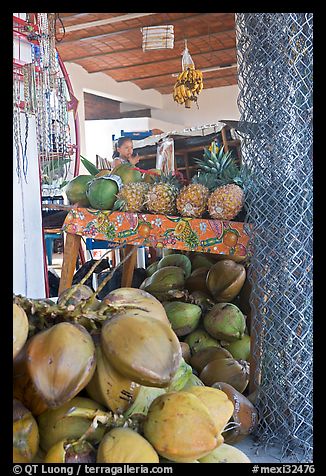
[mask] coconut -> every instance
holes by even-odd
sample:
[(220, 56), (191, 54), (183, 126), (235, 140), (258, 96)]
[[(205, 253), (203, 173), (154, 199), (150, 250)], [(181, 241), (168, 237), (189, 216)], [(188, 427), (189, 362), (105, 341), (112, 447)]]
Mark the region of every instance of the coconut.
[(14, 303), (13, 306), (13, 360), (16, 357), (23, 347), (27, 339), (28, 335), (29, 328), (29, 324), (27, 316), (23, 308), (18, 305)]
[(158, 298), (161, 301), (165, 299), (169, 296), (168, 291), (177, 289), (178, 290), (183, 289), (185, 281), (185, 277), (184, 270), (177, 266), (166, 266), (156, 271), (141, 284), (140, 289), (144, 290)]
[(207, 287), (216, 302), (231, 302), (240, 292), (246, 277), (246, 272), (245, 268), (242, 264), (234, 262), (233, 260), (223, 260), (214, 264), (208, 271), (206, 281)]
[(116, 181), (111, 178), (109, 174), (101, 177), (95, 178), (87, 185), (86, 195), (92, 208), (102, 210), (111, 210), (116, 200), (116, 195), (119, 191), (119, 187)]
[(167, 392), (178, 391), (182, 389), (186, 384), (192, 374), (192, 367), (188, 364), (187, 364), (183, 358), (182, 358), (179, 366), (176, 373), (173, 378), (170, 384), (167, 388), (166, 390)]
[(238, 361), (232, 358), (225, 358), (223, 359), (216, 359), (211, 361), (204, 367), (199, 376), (206, 386), (211, 386), (217, 382), (224, 382), (229, 384), (241, 393), (245, 390), (249, 382), (249, 364), (245, 361)]
[[(105, 407), (91, 399), (77, 396), (56, 409), (49, 409), (41, 415), (37, 417), (40, 435), (40, 445), (45, 452), (49, 451), (52, 446), (62, 440), (71, 440), (80, 438), (87, 430), (91, 424), (86, 417), (79, 417), (73, 416), (64, 418), (71, 408), (82, 408), (105, 411)], [(88, 439), (90, 442), (96, 444), (101, 440), (105, 432), (105, 428), (99, 425), (93, 432), (89, 434)]]
[(147, 276), (150, 277), (157, 269), (158, 265), (158, 261), (155, 261), (149, 265), (146, 269)]
[(181, 267), (184, 271), (185, 275), (185, 279), (186, 279), (190, 276), (191, 272), (191, 262), (189, 258), (185, 255), (181, 254), (170, 254), (166, 256), (165, 256), (158, 262), (158, 266), (157, 269), (160, 269), (169, 266), (176, 266)]
[(166, 314), (166, 312), (161, 302), (148, 292), (135, 288), (124, 287), (111, 291), (102, 301), (108, 305), (112, 305), (116, 308), (120, 308), (124, 309), (129, 308), (134, 308), (141, 311), (149, 317), (160, 320), (170, 326), (170, 322)]
[(39, 446), (39, 432), (37, 423), (31, 412), (19, 401), (13, 398), (13, 463), (30, 463), (37, 453)]
[(188, 392), (182, 391), (163, 394), (156, 398), (152, 403), (149, 409), (143, 428), (145, 437), (152, 445), (160, 456), (176, 462), (191, 462), (211, 452), (217, 445), (216, 425), (212, 417), (204, 403), (196, 396)]
[(198, 328), (186, 336), (185, 341), (189, 345), (192, 355), (197, 352), (201, 349), (208, 347), (220, 347), (220, 343), (215, 339), (210, 336), (204, 329)]
[(34, 416), (40, 415), (42, 413), (47, 410), (48, 406), (39, 393), (32, 379), (27, 366), (27, 358), (26, 353), (31, 337), (26, 343), (13, 362), (13, 394), (14, 398), (20, 401), (27, 409), (31, 411)]
[(79, 175), (68, 182), (64, 189), (68, 200), (70, 204), (74, 204), (78, 203), (82, 207), (88, 207), (90, 204), (88, 199), (86, 195), (87, 186), (95, 177), (91, 175)]
[(230, 342), (223, 342), (223, 346), (229, 351), (236, 360), (244, 360), (249, 361), (250, 359), (250, 343), (251, 339), (249, 335), (245, 334), (244, 334), (242, 338), (234, 342), (228, 343)]
[(122, 413), (132, 404), (136, 397), (139, 390), (139, 384), (136, 383), (117, 372), (115, 368), (110, 363), (105, 356), (100, 345), (96, 343), (96, 369), (92, 378), (86, 388), (88, 395), (94, 400), (100, 403), (115, 413)]
[(175, 333), (179, 336), (184, 336), (189, 334), (196, 329), (199, 323), (202, 312), (200, 307), (194, 304), (186, 303), (177, 301), (173, 301), (164, 303), (164, 307), (165, 311)]
[[(75, 284), (61, 292), (59, 296), (57, 301), (60, 306), (63, 302), (65, 306), (73, 305), (75, 306), (82, 301), (89, 299), (93, 295), (93, 291), (89, 286), (85, 285)], [(72, 294), (67, 301), (66, 302), (66, 298), (68, 294)]]
[(213, 338), (229, 342), (233, 342), (242, 338), (246, 329), (246, 321), (244, 316), (240, 309), (235, 305), (231, 303), (218, 303), (213, 306), (213, 308), (204, 316), (203, 323), (205, 329)]
[(215, 360), (219, 358), (232, 358), (232, 354), (226, 349), (221, 347), (217, 347), (213, 346), (214, 347), (208, 347), (201, 349), (194, 353), (190, 360), (190, 365), (200, 374), (203, 369), (211, 360)]
[(130, 417), (132, 416), (137, 417), (142, 416), (146, 416), (149, 408), (154, 399), (163, 394), (166, 393), (166, 389), (162, 388), (146, 386), (141, 385), (137, 394), (135, 401), (131, 405), (124, 413), (124, 417)]
[(184, 342), (180, 342), (180, 344), (182, 352), (182, 356), (185, 361), (185, 362), (190, 363), (191, 353), (190, 348), (188, 343)]
[(119, 373), (142, 385), (161, 387), (167, 387), (170, 383), (180, 364), (181, 358), (181, 348), (177, 336), (169, 326), (157, 319), (152, 318), (140, 311), (130, 309), (116, 314), (113, 318), (106, 320), (101, 329), (101, 343), (103, 352), (110, 363)]
[(119, 176), (121, 179), (123, 184), (127, 184), (133, 182), (138, 182), (142, 181), (142, 175), (140, 171), (136, 170), (134, 166), (128, 163), (123, 163), (114, 168), (111, 174)]
[(83, 326), (66, 322), (61, 322), (44, 331), (40, 332), (32, 337), (29, 342), (26, 352), (27, 367), (30, 376), (37, 391), (48, 407), (53, 408), (59, 407), (74, 397), (86, 386), (92, 377), (95, 370), (96, 363), (95, 354), (95, 347), (92, 338)]
[(246, 454), (237, 448), (227, 444), (223, 443), (206, 456), (199, 459), (199, 463), (251, 463), (251, 461)]
[(191, 258), (192, 266), (192, 270), (193, 270), (204, 267), (209, 269), (215, 262), (215, 260), (211, 257), (207, 256), (207, 254), (195, 253), (193, 257)]
[(85, 440), (77, 441), (71, 441), (61, 440), (51, 447), (47, 453), (44, 458), (44, 463), (63, 463), (67, 464), (72, 463), (96, 463), (96, 451), (89, 442)]
[(142, 436), (136, 432), (128, 428), (114, 428), (107, 433), (102, 440), (99, 446), (97, 456), (97, 463), (159, 463), (159, 456), (151, 444)]
[(191, 393), (201, 400), (207, 408), (212, 417), (214, 421), (215, 425), (216, 434), (219, 435), (221, 434), (232, 415), (234, 410), (234, 404), (223, 391), (218, 389), (205, 386), (195, 386), (187, 389), (186, 391)]
[(204, 383), (200, 380), (198, 376), (193, 373), (192, 373), (186, 383), (182, 390), (185, 391), (194, 386), (204, 386)]
[(209, 295), (209, 291), (206, 284), (206, 279), (209, 269), (208, 267), (199, 267), (192, 271), (191, 275), (186, 279), (185, 285), (186, 289), (191, 292), (196, 291), (200, 291), (204, 293), (208, 296)]
[(249, 399), (239, 392), (232, 386), (224, 382), (217, 382), (211, 386), (224, 392), (232, 402), (234, 406), (234, 409), (231, 420), (236, 424), (234, 428), (225, 432), (223, 435), (226, 443), (234, 444), (239, 442), (254, 431), (258, 422), (258, 413), (256, 409)]

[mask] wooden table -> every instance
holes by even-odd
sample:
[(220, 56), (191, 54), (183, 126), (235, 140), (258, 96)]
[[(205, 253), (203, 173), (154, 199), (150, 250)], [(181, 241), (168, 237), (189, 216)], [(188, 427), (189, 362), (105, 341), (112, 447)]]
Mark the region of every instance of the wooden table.
[[(69, 211), (62, 228), (66, 235), (60, 283), (59, 293), (71, 286), (82, 236), (111, 242), (113, 246), (122, 245), (125, 254), (129, 253), (132, 247), (144, 246), (158, 249), (163, 248), (219, 254), (246, 256), (248, 252), (247, 246), (249, 238), (242, 223), (238, 222), (196, 218), (190, 218), (140, 213), (103, 211), (86, 208), (74, 208)], [(134, 252), (124, 264), (122, 276), (122, 287), (129, 287), (132, 281), (133, 273), (136, 262), (136, 253)]]

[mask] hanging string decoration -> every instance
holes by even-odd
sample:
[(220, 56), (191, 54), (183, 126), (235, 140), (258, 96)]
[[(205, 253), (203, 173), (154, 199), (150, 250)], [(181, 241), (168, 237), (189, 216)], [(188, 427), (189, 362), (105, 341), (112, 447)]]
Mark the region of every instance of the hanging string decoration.
[(190, 108), (192, 101), (196, 103), (198, 108), (197, 100), (198, 94), (202, 91), (203, 87), (203, 75), (201, 71), (195, 69), (195, 65), (188, 50), (187, 46), (187, 42), (185, 40), (185, 48), (182, 55), (182, 71), (179, 75), (173, 89), (173, 100), (179, 104), (184, 104), (186, 108)]
[(37, 83), (37, 108), (36, 113), (38, 150), (40, 161), (42, 188), (46, 188), (46, 194), (54, 195), (60, 192), (60, 188), (65, 182), (69, 174), (71, 174), (72, 160), (70, 156), (74, 153), (71, 143), (69, 124), (68, 108), (69, 98), (66, 82), (61, 72), (57, 52), (55, 47), (56, 23), (56, 13), (37, 13), (37, 19), (39, 38), (39, 45), (33, 45), (33, 63), (39, 68), (40, 72)]

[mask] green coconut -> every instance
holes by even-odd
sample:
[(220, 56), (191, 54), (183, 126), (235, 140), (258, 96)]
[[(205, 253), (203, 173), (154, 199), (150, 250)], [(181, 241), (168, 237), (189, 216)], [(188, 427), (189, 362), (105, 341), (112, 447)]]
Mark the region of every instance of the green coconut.
[(88, 207), (90, 204), (86, 194), (87, 187), (90, 182), (95, 178), (91, 175), (79, 175), (68, 182), (64, 189), (68, 200), (71, 205), (77, 203), (81, 206)]
[(141, 415), (146, 416), (149, 408), (154, 399), (163, 394), (166, 393), (166, 389), (162, 388), (141, 385), (138, 393), (135, 400), (129, 408), (123, 413), (124, 417), (130, 417), (134, 415), (137, 416)]
[(213, 258), (209, 257), (204, 254), (196, 253), (192, 258), (191, 260), (192, 264), (192, 270), (193, 270), (204, 267), (206, 268), (210, 268), (215, 262), (215, 260)]
[(187, 391), (188, 389), (193, 387), (196, 386), (204, 386), (205, 384), (200, 380), (198, 376), (193, 373), (192, 373), (188, 379), (185, 385), (182, 389), (183, 391)]
[(119, 189), (117, 182), (110, 177), (110, 175), (106, 175), (101, 177), (95, 178), (87, 185), (86, 195), (92, 208), (102, 210), (108, 210), (112, 209), (114, 204), (116, 200), (116, 194), (118, 193)]
[(181, 267), (184, 271), (185, 275), (185, 279), (186, 279), (190, 276), (191, 272), (191, 262), (189, 258), (185, 255), (181, 254), (169, 254), (171, 255), (164, 256), (158, 263), (157, 269), (159, 269), (163, 268), (167, 266), (176, 266)]
[(149, 277), (157, 270), (158, 266), (158, 261), (155, 261), (146, 268), (146, 272), (148, 277)]
[(176, 289), (183, 289), (185, 281), (185, 277), (184, 270), (177, 266), (168, 266), (156, 270), (150, 277), (146, 278), (140, 286), (140, 289), (144, 290), (153, 295), (158, 299), (162, 300), (168, 297), (168, 291)]
[(242, 338), (246, 329), (246, 321), (244, 316), (240, 309), (235, 305), (231, 303), (219, 303), (214, 305), (212, 309), (206, 314), (203, 320), (203, 324), (205, 329), (213, 338), (229, 342), (233, 342)]
[(223, 347), (225, 347), (232, 355), (236, 360), (242, 360), (249, 361), (250, 357), (250, 336), (246, 334), (244, 334), (242, 338), (234, 342), (223, 342)]
[(167, 392), (175, 391), (179, 391), (184, 388), (184, 387), (188, 381), (192, 374), (192, 367), (182, 358), (179, 366), (176, 373), (173, 378), (170, 384), (167, 388)]
[(118, 175), (121, 179), (124, 185), (132, 182), (138, 182), (142, 181), (142, 174), (138, 170), (137, 171), (133, 165), (124, 163), (116, 167), (112, 172), (113, 175)]
[(179, 336), (184, 336), (189, 334), (196, 329), (199, 323), (202, 312), (200, 306), (194, 304), (186, 303), (179, 301), (174, 301), (170, 302), (167, 302), (163, 304), (167, 315), (170, 322), (175, 333)]
[(192, 355), (197, 352), (201, 349), (208, 347), (220, 347), (220, 343), (215, 339), (210, 336), (204, 329), (198, 328), (186, 336), (185, 341), (189, 345)]

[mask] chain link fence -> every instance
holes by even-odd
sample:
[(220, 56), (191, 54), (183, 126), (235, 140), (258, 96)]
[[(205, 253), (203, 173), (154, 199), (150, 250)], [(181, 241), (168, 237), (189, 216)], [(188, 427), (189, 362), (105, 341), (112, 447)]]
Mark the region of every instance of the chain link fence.
[(282, 455), (299, 462), (312, 462), (313, 394), (313, 340), (312, 306), (313, 302), (312, 275), (313, 262), (312, 245), (313, 181), (312, 152), (312, 123), (313, 15), (309, 13), (236, 13), (236, 23), (239, 88), (238, 106), (240, 111), (239, 132), (242, 138), (243, 161), (253, 171), (247, 189), (247, 222), (253, 253), (247, 277), (252, 286), (250, 302), (252, 309), (251, 331), (254, 341), (251, 366), (252, 376), (251, 388), (257, 391), (256, 405), (261, 417), (255, 436), (258, 445), (267, 448), (273, 446), (280, 446)]

